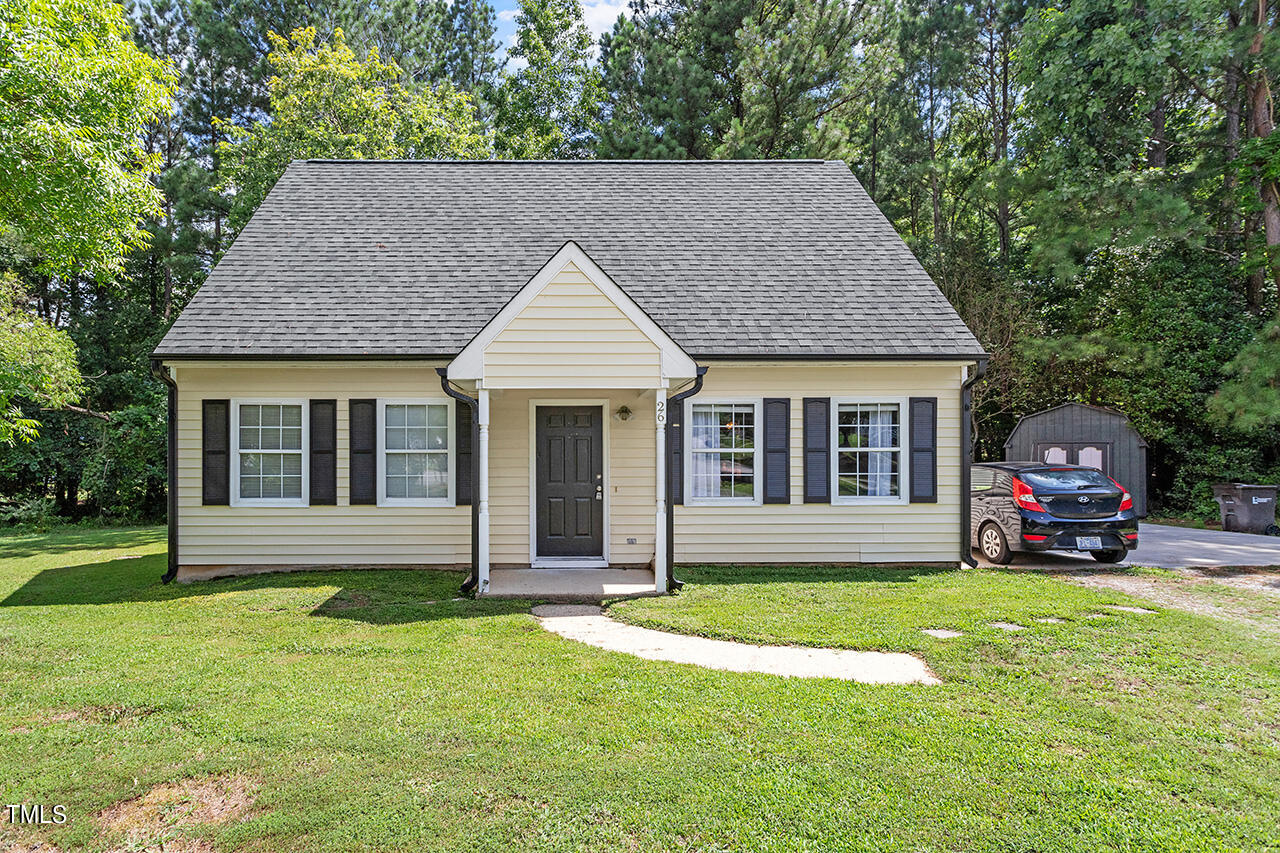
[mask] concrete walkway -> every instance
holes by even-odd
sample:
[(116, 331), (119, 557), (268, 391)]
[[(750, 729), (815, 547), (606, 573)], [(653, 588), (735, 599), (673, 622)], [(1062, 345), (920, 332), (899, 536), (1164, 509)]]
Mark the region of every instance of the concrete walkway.
[[(1139, 545), (1121, 565), (1135, 565), (1173, 569), (1228, 566), (1280, 566), (1280, 537), (1148, 524), (1144, 522), (1139, 524)], [(1043, 553), (1016, 552), (1014, 566), (1054, 568), (1095, 566), (1104, 567), (1088, 555), (1071, 552), (1052, 551)], [(976, 551), (979, 562), (989, 565)]]
[(904, 684), (915, 683), (935, 685), (940, 683), (921, 659), (904, 653), (867, 652), (787, 646), (760, 646), (674, 634), (624, 624), (608, 618), (598, 606), (576, 605), (539, 605), (532, 610), (544, 628), (567, 638), (596, 647), (648, 659), (690, 664), (706, 668), (738, 672), (757, 672), (789, 677), (839, 679), (872, 684)]

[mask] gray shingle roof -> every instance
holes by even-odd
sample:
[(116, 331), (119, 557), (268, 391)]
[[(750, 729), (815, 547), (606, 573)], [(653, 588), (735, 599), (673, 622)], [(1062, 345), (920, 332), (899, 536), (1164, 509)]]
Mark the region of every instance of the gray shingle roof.
[(309, 161), (293, 163), (157, 348), (157, 356), (442, 356), (456, 354), (563, 244), (573, 239), (669, 334), (694, 357), (952, 357), (981, 355), (981, 347), (843, 163), (822, 161), (716, 162), (437, 162)]

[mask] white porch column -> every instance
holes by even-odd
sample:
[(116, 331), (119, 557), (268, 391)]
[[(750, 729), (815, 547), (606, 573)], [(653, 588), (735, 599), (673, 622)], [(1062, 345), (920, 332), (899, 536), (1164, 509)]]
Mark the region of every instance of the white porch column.
[(478, 462), (479, 473), (477, 494), (478, 506), (478, 595), (487, 593), (490, 581), (490, 554), (489, 472), (488, 452), (489, 436), (489, 391), (478, 384), (478, 429), (479, 433)]
[(656, 455), (656, 507), (655, 520), (656, 526), (655, 549), (655, 587), (658, 594), (667, 592), (666, 562), (669, 544), (666, 538), (667, 525), (666, 456), (667, 401), (665, 388), (655, 389)]

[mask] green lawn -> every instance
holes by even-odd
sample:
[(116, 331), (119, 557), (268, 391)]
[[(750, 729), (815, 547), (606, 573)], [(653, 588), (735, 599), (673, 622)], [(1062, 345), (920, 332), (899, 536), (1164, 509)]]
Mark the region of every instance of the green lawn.
[[(67, 805), (70, 822), (32, 835), (65, 851), (119, 848), (122, 838), (100, 829), (97, 813), (165, 782), (235, 772), (253, 781), (255, 800), (243, 820), (176, 826), (175, 834), (202, 837), (213, 846), (174, 849), (283, 851), (446, 850), (953, 851), (1280, 850), (1280, 642), (1252, 637), (1235, 623), (1172, 610), (1084, 619), (1125, 597), (1027, 573), (893, 569), (688, 570), (682, 595), (614, 605), (619, 618), (672, 630), (749, 640), (905, 650), (923, 655), (945, 685), (888, 687), (708, 671), (605, 653), (541, 631), (523, 603), (452, 601), (459, 575), (404, 572), (305, 573), (162, 587), (162, 530), (67, 530), (0, 538), (0, 800)], [(919, 634), (918, 627), (958, 627), (966, 636), (941, 642)], [(985, 626), (992, 619), (1024, 622), (1031, 629), (1010, 635)], [(1069, 620), (1058, 626), (1029, 621), (1048, 614)]]

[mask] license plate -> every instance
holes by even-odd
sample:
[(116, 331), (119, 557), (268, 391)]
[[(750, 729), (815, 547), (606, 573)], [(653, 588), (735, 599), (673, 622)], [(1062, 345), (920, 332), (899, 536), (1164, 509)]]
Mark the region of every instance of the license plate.
[(1076, 537), (1076, 546), (1078, 550), (1102, 550), (1102, 541), (1101, 537)]

